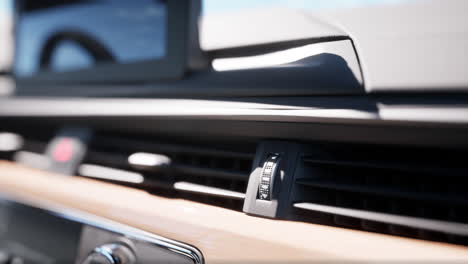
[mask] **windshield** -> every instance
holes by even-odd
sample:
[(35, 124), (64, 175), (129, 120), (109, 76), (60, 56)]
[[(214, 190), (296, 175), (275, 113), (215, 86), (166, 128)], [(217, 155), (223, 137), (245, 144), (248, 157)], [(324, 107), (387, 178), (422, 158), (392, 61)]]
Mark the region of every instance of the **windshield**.
[(249, 9), (266, 8), (283, 7), (308, 10), (321, 10), (325, 9), (348, 8), (360, 7), (384, 4), (393, 4), (407, 1), (409, 0), (242, 0), (230, 1), (208, 0), (203, 0), (204, 15), (208, 15), (227, 12), (235, 12)]

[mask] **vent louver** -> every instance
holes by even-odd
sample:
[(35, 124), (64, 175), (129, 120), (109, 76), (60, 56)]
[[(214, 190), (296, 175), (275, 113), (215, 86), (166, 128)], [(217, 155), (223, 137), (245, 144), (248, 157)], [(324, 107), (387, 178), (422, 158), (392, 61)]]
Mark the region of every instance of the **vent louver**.
[[(228, 140), (180, 140), (141, 136), (99, 132), (94, 134), (84, 161), (78, 170), (80, 176), (96, 178), (143, 189), (158, 195), (192, 200), (241, 211), (243, 205), (248, 181), (255, 155), (281, 153), (284, 159), (290, 159), (284, 165), (289, 169), (287, 186), (285, 195), (280, 197), (283, 212), (278, 218), (337, 226), (422, 239), (468, 245), (468, 163), (466, 159), (468, 151), (464, 150), (405, 147), (395, 147), (379, 145), (325, 144), (283, 142), (285, 151), (269, 149), (270, 144), (280, 144), (268, 142), (255, 153), (258, 142), (235, 142)], [(20, 151), (0, 153), (0, 157), (8, 159), (21, 152), (36, 154), (43, 153), (48, 143), (55, 135), (55, 128), (41, 131), (28, 128), (19, 130), (15, 129), (7, 130), (22, 136), (24, 143)], [(140, 166), (129, 161), (129, 157), (136, 153), (154, 154), (168, 159), (164, 166)], [(261, 168), (262, 161), (257, 155), (257, 167)]]
[(312, 222), (403, 236), (461, 244), (468, 244), (468, 165), (465, 152), (457, 151), (435, 150), (407, 148), (349, 146), (327, 149), (323, 152), (305, 151), (300, 159), (296, 173), (292, 202), (294, 219)]
[(41, 153), (45, 151), (47, 144), (54, 135), (56, 131), (55, 127), (48, 128), (26, 127), (9, 127), (7, 126), (1, 130), (0, 134), (13, 134), (18, 136), (21, 140), (21, 146), (19, 146), (19, 150), (37, 153)]
[[(88, 149), (88, 153), (82, 166), (78, 171), (80, 176), (99, 178), (140, 188), (162, 195), (193, 200), (237, 210), (241, 210), (248, 180), (250, 173), (255, 151), (255, 146), (212, 143), (195, 144), (175, 143), (157, 143), (154, 139), (144, 139), (131, 136), (118, 136), (97, 134), (93, 139)], [(165, 166), (152, 168), (133, 166), (129, 162), (128, 157), (135, 153), (152, 153), (166, 157), (171, 161)], [(111, 173), (123, 176), (120, 178), (112, 178), (106, 177), (106, 169), (112, 169)], [(126, 181), (125, 176), (132, 180)]]
[[(35, 161), (39, 161), (43, 159), (43, 154), (45, 151), (48, 143), (55, 133), (55, 127), (48, 128), (26, 127), (10, 127), (6, 126), (3, 131), (0, 131), (0, 137), (2, 138), (6, 136), (4, 139), (0, 139), (0, 159), (15, 161), (27, 166), (38, 168), (43, 168), (39, 162), (33, 162)], [(12, 144), (16, 145), (10, 149), (3, 149), (7, 145), (11, 145)]]

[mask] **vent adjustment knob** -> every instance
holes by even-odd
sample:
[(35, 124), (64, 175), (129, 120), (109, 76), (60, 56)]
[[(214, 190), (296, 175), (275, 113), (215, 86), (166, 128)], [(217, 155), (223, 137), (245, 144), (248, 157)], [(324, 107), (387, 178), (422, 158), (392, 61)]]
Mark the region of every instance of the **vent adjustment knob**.
[(258, 190), (258, 199), (263, 200), (271, 200), (273, 192), (273, 187), (275, 180), (275, 176), (277, 172), (278, 164), (280, 160), (280, 154), (270, 154), (264, 163), (260, 177), (259, 185)]
[(110, 244), (106, 244), (101, 246), (94, 249), (82, 263), (83, 264), (136, 264), (136, 257), (133, 251), (127, 246), (123, 244), (115, 243)]

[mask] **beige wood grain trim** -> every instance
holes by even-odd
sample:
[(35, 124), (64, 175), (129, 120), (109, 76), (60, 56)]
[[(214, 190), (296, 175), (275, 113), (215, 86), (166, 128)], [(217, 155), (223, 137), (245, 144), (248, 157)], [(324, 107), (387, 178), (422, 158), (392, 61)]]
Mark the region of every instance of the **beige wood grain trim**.
[(0, 193), (19, 198), (40, 206), (51, 204), (91, 213), (159, 235), (190, 244), (200, 249), (208, 263), (232, 261), (239, 262), (247, 262), (274, 261), (280, 263), (296, 261), (417, 261), (468, 261), (468, 247), (458, 246), (417, 240), (305, 223), (265, 219), (246, 215), (240, 212), (225, 209), (184, 200), (162, 198), (142, 191), (77, 177), (64, 176), (22, 167), (6, 162), (0, 162)]

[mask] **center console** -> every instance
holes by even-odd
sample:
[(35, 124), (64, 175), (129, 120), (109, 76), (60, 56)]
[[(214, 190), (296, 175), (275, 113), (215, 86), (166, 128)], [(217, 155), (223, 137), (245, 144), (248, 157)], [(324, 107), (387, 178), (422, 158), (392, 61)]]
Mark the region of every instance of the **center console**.
[(6, 263), (11, 264), (27, 263), (36, 264), (68, 263), (85, 264), (131, 264), (170, 263), (193, 264), (202, 263), (202, 256), (198, 250), (188, 245), (158, 236), (108, 220), (80, 212), (57, 209), (42, 209), (3, 198), (0, 202), (0, 264)]

